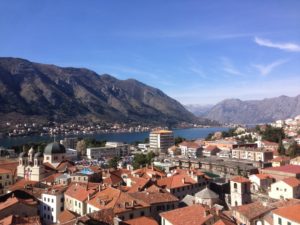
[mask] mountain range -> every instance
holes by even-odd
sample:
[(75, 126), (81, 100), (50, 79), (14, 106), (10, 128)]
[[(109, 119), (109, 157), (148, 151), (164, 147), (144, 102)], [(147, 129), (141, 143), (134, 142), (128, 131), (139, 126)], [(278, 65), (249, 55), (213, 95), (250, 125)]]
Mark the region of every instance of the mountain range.
[(18, 58), (0, 57), (0, 115), (2, 121), (9, 120), (24, 120), (59, 121), (63, 122), (70, 121), (97, 121), (120, 122), (141, 122), (172, 125), (181, 122), (194, 122), (198, 120), (194, 115), (187, 110), (177, 101), (169, 97), (158, 89), (146, 85), (134, 79), (120, 80), (110, 75), (100, 75), (90, 70), (82, 68), (62, 67), (51, 65), (31, 62), (27, 60)]
[[(253, 100), (243, 101), (239, 99), (227, 99), (220, 102), (213, 106), (205, 109), (207, 110), (203, 112), (203, 107), (201, 108), (202, 112), (200, 115), (206, 118), (217, 121), (223, 123), (232, 123), (251, 124), (266, 123), (281, 119), (285, 119), (289, 118), (294, 117), (300, 114), (300, 95), (295, 97), (281, 96), (273, 98), (268, 98), (261, 100)], [(193, 111), (189, 108), (193, 112), (198, 111), (194, 107)]]

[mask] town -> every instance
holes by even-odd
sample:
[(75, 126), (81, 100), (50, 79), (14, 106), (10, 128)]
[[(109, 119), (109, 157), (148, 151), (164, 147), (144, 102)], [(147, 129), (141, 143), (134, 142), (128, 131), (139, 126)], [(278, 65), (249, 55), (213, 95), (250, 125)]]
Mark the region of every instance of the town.
[(210, 134), (206, 139), (186, 140), (181, 137), (174, 137), (173, 131), (160, 129), (150, 132), (147, 142), (133, 145), (116, 142), (100, 142), (94, 141), (92, 145), (76, 138), (67, 138), (49, 143), (45, 147), (27, 146), (18, 154), (12, 149), (1, 149), (0, 174), (0, 224), (122, 224), (177, 225), (186, 224), (229, 225), (251, 224), (260, 225), (289, 225), (300, 224), (299, 213), (300, 205), (300, 116), (252, 128), (236, 127), (227, 131)]

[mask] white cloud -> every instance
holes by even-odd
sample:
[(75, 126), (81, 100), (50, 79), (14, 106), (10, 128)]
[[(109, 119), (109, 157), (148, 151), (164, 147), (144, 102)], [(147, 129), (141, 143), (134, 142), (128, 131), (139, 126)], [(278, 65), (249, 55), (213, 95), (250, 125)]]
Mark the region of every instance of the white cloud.
[(275, 48), (287, 51), (294, 52), (300, 52), (300, 45), (293, 43), (276, 43), (271, 41), (267, 39), (264, 39), (256, 37), (255, 36), (254, 40), (258, 45), (273, 48)]
[(222, 57), (224, 58), (221, 58), (222, 63), (223, 67), (222, 69), (226, 72), (233, 75), (243, 75), (242, 72), (239, 71), (232, 63), (228, 58)]
[(269, 64), (264, 65), (260, 64), (254, 64), (253, 67), (255, 67), (259, 71), (261, 75), (267, 75), (273, 71), (274, 69), (275, 68), (289, 61), (287, 60), (278, 60), (276, 61), (275, 61)]

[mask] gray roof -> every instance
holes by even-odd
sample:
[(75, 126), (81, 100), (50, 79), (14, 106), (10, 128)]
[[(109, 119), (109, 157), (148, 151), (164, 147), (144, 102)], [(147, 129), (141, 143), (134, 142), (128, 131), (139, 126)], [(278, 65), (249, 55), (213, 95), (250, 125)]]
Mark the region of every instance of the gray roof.
[(196, 193), (195, 196), (196, 198), (205, 199), (214, 199), (219, 198), (219, 195), (214, 192), (207, 187), (202, 190)]
[(19, 155), (20, 158), (27, 157), (28, 157), (28, 156), (27, 152), (21, 152)]
[(34, 158), (44, 157), (42, 156), (44, 155), (40, 152), (37, 152), (36, 154), (35, 152)]
[(187, 206), (189, 206), (193, 205), (195, 201), (195, 197), (191, 195), (187, 195), (179, 202), (182, 203)]
[(66, 153), (66, 151), (65, 147), (61, 144), (57, 142), (53, 142), (53, 143), (48, 144), (45, 149), (44, 152), (44, 154), (57, 154)]

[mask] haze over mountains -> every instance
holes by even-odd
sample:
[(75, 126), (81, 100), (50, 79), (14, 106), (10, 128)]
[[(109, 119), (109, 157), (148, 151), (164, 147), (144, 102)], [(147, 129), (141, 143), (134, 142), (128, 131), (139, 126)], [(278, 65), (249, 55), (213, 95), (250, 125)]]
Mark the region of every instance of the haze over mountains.
[[(281, 96), (273, 98), (268, 98), (261, 100), (253, 100), (243, 101), (239, 99), (227, 99), (209, 108), (206, 108), (206, 111), (200, 107), (201, 114), (199, 115), (209, 119), (218, 121), (222, 123), (236, 123), (249, 124), (266, 123), (274, 121), (280, 119), (284, 119), (296, 116), (300, 114), (300, 95), (295, 97)], [(197, 112), (197, 108), (186, 107), (192, 112)]]
[(138, 122), (170, 124), (181, 122), (193, 122), (197, 120), (195, 116), (184, 108), (180, 103), (169, 97), (161, 91), (155, 88), (146, 85), (136, 80), (131, 79), (125, 80), (119, 80), (109, 75), (99, 75), (92, 71), (87, 69), (77, 68), (64, 68), (53, 65), (34, 63), (24, 59), (1, 57), (0, 62), (0, 115), (3, 121), (6, 119), (15, 119), (32, 118), (40, 120), (50, 120), (63, 121), (78, 120), (97, 121)]

